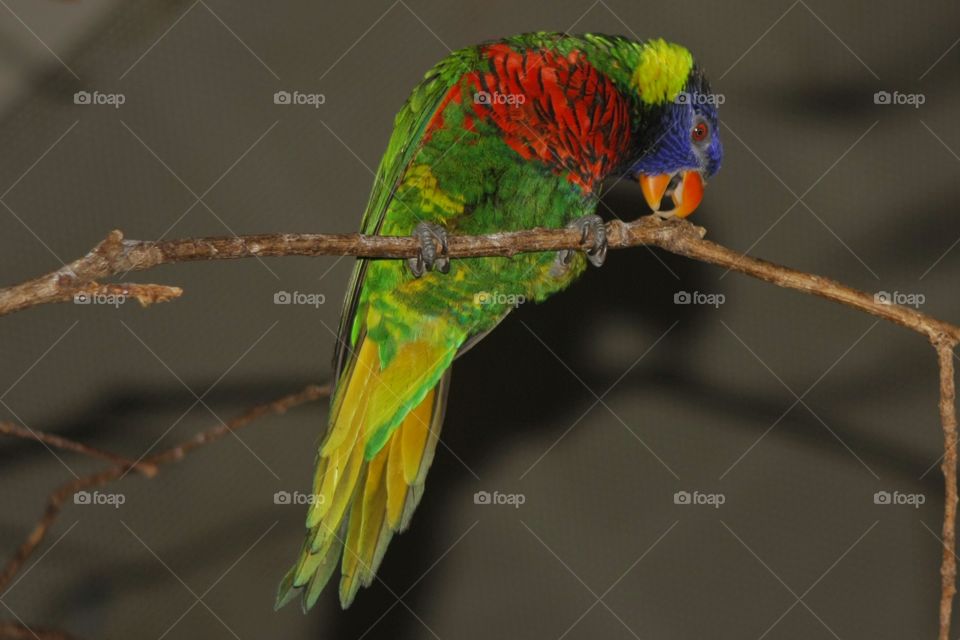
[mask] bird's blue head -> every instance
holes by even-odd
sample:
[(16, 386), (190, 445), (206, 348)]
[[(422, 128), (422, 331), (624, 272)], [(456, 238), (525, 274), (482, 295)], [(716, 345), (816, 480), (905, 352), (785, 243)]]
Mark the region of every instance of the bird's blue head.
[[(701, 201), (706, 181), (718, 171), (722, 162), (723, 150), (719, 133), (718, 107), (723, 101), (722, 95), (712, 93), (704, 73), (693, 63), (686, 50), (674, 45), (664, 45), (678, 49), (658, 56), (659, 62), (668, 57), (681, 60), (671, 65), (675, 71), (686, 59), (690, 61), (681, 80), (672, 82), (673, 88), (658, 95), (656, 101), (648, 100), (641, 128), (636, 137), (638, 141), (636, 157), (630, 168), (631, 175), (640, 182), (646, 200), (655, 213), (664, 217), (685, 217), (691, 214)], [(666, 196), (672, 201), (673, 207), (667, 210), (660, 209)]]

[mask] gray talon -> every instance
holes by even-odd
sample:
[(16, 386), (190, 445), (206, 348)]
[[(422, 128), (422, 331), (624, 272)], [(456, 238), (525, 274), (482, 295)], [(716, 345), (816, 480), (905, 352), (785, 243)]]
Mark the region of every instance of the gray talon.
[[(408, 265), (413, 275), (419, 278), (427, 271), (434, 270), (444, 274), (450, 271), (450, 259), (446, 255), (448, 251), (447, 234), (446, 230), (439, 225), (423, 222), (419, 222), (413, 230), (412, 236), (418, 240), (420, 245), (420, 251), (417, 257), (408, 259)], [(436, 243), (441, 244), (441, 249), (438, 254)]]
[[(593, 266), (598, 267), (602, 266), (606, 258), (608, 246), (607, 242), (606, 227), (601, 217), (596, 215), (586, 215), (568, 224), (568, 228), (581, 229), (581, 242), (585, 242), (592, 233), (593, 239), (593, 246), (585, 252), (588, 260)], [(564, 266), (569, 264), (575, 252), (574, 250), (562, 250), (558, 252), (557, 261)]]

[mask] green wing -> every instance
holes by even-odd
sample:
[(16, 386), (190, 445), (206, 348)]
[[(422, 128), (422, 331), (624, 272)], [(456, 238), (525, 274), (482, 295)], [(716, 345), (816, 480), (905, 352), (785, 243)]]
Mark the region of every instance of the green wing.
[[(425, 130), (449, 91), (458, 81), (463, 74), (473, 69), (479, 58), (478, 49), (474, 47), (460, 50), (449, 55), (426, 74), (423, 81), (416, 87), (395, 118), (394, 130), (378, 169), (369, 201), (360, 226), (361, 233), (371, 235), (379, 233), (390, 203), (416, 153), (423, 146)], [(349, 355), (351, 343), (350, 334), (368, 261), (367, 259), (358, 259), (354, 268), (341, 312), (334, 358), (335, 380), (338, 380)]]

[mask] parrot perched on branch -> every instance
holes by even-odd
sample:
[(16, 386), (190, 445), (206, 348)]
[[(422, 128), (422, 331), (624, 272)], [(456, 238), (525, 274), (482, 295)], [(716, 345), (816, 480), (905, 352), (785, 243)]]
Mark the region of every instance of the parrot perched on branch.
[[(301, 590), (304, 611), (312, 606), (340, 563), (339, 603), (348, 608), (360, 587), (370, 585), (393, 535), (406, 529), (423, 494), (425, 480), (439, 440), (453, 360), (491, 331), (515, 306), (516, 299), (540, 301), (570, 285), (590, 264), (601, 265), (606, 252), (603, 222), (595, 213), (604, 179), (627, 177), (638, 181), (649, 207), (664, 217), (690, 215), (701, 201), (706, 179), (718, 170), (722, 157), (716, 105), (702, 71), (685, 48), (659, 39), (642, 42), (595, 34), (530, 33), (454, 51), (428, 72), (399, 113), (361, 224), (362, 234), (413, 235), (421, 240), (420, 256), (409, 261), (358, 259), (341, 315), (335, 358), (336, 376), (327, 432), (319, 447), (305, 541), (298, 559), (280, 584), (276, 607), (283, 606)], [(443, 254), (447, 233), (477, 234), (574, 225), (595, 242), (588, 251), (525, 253), (511, 258), (491, 257), (450, 260)]]

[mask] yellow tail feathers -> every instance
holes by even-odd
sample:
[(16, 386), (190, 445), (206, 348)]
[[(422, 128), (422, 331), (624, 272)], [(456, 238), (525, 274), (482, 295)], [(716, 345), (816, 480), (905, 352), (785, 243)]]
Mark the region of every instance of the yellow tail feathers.
[[(426, 474), (433, 458), (443, 417), (447, 388), (449, 360), (443, 350), (422, 341), (403, 344), (386, 368), (381, 369), (377, 344), (369, 339), (363, 339), (343, 376), (332, 407), (329, 431), (320, 447), (314, 481), (314, 500), (307, 517), (308, 534), (299, 559), (280, 585), (276, 607), (284, 606), (302, 588), (304, 610), (313, 606), (342, 554), (340, 601), (344, 609), (351, 603), (359, 587), (371, 584), (393, 534), (405, 530), (421, 497)], [(397, 426), (389, 428), (391, 418), (399, 420)]]

